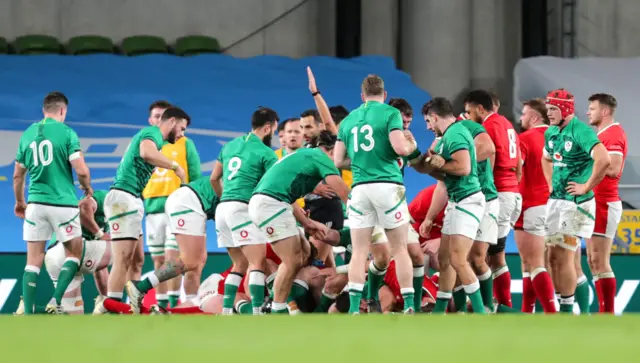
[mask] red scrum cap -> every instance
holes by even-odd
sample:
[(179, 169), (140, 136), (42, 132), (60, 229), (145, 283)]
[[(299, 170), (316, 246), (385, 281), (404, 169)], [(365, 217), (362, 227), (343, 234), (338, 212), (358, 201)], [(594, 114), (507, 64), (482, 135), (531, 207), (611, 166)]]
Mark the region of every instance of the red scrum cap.
[(574, 106), (575, 108), (574, 100), (574, 96), (569, 92), (562, 88), (560, 89), (554, 90), (548, 93), (546, 97), (546, 104), (552, 105), (557, 107), (561, 110), (561, 114), (563, 119), (572, 114), (574, 114)]

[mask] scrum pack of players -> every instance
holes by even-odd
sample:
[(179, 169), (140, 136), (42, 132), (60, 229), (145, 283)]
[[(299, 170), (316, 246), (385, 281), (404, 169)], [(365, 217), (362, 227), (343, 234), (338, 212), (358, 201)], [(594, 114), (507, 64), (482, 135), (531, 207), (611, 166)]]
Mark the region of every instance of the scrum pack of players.
[[(617, 101), (611, 95), (595, 94), (589, 99), (589, 123), (597, 128), (597, 134), (574, 116), (574, 98), (565, 89), (550, 92), (545, 100), (535, 99), (525, 103), (521, 120), (523, 131), (519, 136), (508, 120), (498, 113), (499, 101), (486, 91), (471, 91), (465, 99), (465, 114), (455, 117), (451, 103), (441, 97), (428, 102), (421, 109), (427, 128), (437, 134), (434, 143), (421, 153), (409, 129), (414, 113), (406, 100), (392, 98), (387, 105), (383, 79), (370, 75), (361, 83), (363, 104), (347, 115), (346, 110), (328, 108), (309, 69), (309, 87), (318, 111), (306, 111), (301, 118), (279, 121), (276, 111), (263, 107), (252, 114), (252, 131), (231, 141), (222, 148), (210, 178), (199, 178), (199, 168), (187, 161), (192, 146), (164, 151), (183, 139), (191, 118), (182, 110), (167, 104), (156, 123), (135, 134), (121, 162), (110, 191), (93, 191), (76, 133), (64, 124), (68, 102), (61, 93), (46, 96), (43, 108), (45, 119), (33, 125), (23, 134), (16, 158), (14, 189), (16, 193), (16, 215), (24, 219), (24, 238), (28, 242), (28, 260), (23, 279), (23, 299), (17, 313), (83, 313), (80, 287), (83, 274), (94, 273), (100, 295), (94, 313), (207, 313), (228, 315), (308, 312), (433, 312), (473, 311), (474, 313), (512, 311), (509, 271), (503, 255), (507, 234), (514, 228), (521, 257), (524, 282), (522, 311), (531, 313), (537, 300), (545, 312), (572, 311), (575, 299), (584, 310), (581, 301), (586, 279), (575, 263), (580, 238), (585, 238), (601, 312), (613, 312), (616, 281), (608, 261), (611, 244), (623, 209), (616, 190), (626, 155), (626, 134), (613, 118)], [(165, 248), (179, 251), (175, 255), (154, 260), (155, 271), (143, 280), (134, 273), (145, 210), (165, 227), (156, 228)], [(215, 219), (219, 246), (227, 249), (234, 265), (222, 274), (209, 275), (201, 284), (201, 271), (206, 261), (206, 220)], [(439, 181), (422, 191), (408, 205), (403, 184), (404, 166), (411, 166)], [(36, 280), (43, 262), (56, 285), (52, 301), (45, 308), (35, 305)], [(169, 307), (159, 289), (183, 276), (187, 300)], [(171, 191), (148, 196), (151, 174), (172, 175), (164, 180)], [(75, 169), (86, 196), (77, 203), (71, 170)], [(148, 200), (161, 197), (164, 212), (149, 213)], [(143, 305), (145, 295), (155, 288), (158, 305)], [(277, 129), (283, 147), (275, 152), (269, 147)], [(24, 201), (24, 180), (27, 172), (31, 179), (28, 204)], [(47, 248), (45, 242), (54, 231), (58, 241)], [(124, 287), (129, 298), (129, 304), (122, 303)], [(175, 238), (175, 248), (166, 247)]]

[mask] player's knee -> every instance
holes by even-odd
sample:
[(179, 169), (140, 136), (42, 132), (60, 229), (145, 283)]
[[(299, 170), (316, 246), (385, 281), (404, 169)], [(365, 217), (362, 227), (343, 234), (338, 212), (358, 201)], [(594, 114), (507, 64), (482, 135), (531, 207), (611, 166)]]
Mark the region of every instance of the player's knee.
[(451, 255), (450, 260), (450, 265), (457, 271), (467, 266), (468, 262), (467, 258), (456, 253)]
[(165, 260), (165, 258), (164, 254), (160, 255), (152, 255), (152, 259), (154, 264), (154, 268), (157, 269), (164, 264)]
[(416, 244), (411, 244), (407, 245), (407, 250), (412, 261), (413, 265), (422, 265), (424, 262), (424, 254), (421, 249), (419, 244), (415, 243)]

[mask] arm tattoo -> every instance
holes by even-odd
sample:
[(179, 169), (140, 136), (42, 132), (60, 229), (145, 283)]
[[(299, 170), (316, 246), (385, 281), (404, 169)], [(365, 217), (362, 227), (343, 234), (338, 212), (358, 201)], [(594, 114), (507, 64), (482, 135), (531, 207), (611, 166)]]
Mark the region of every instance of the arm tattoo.
[(181, 259), (177, 259), (176, 261), (168, 261), (163, 264), (159, 269), (155, 271), (156, 276), (160, 282), (166, 281), (183, 274), (185, 269), (185, 266)]

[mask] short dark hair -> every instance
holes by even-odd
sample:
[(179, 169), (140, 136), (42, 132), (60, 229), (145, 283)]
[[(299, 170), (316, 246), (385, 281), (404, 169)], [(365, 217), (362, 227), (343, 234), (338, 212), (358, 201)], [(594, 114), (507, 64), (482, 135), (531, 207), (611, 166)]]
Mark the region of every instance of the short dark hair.
[(43, 103), (43, 109), (48, 112), (57, 111), (62, 106), (68, 106), (68, 99), (63, 93), (59, 92), (51, 92), (45, 96)]
[(295, 122), (301, 120), (298, 118), (289, 118), (279, 123), (278, 128), (278, 132), (283, 132), (285, 129), (287, 124), (291, 122)]
[(189, 126), (191, 122), (191, 119), (189, 115), (182, 109), (178, 107), (173, 106), (168, 108), (162, 113), (161, 120), (163, 122), (168, 120), (172, 118), (179, 119), (183, 119), (187, 121), (187, 126)]
[(345, 106), (341, 105), (336, 105), (338, 106), (333, 106), (329, 108), (332, 118), (336, 125), (339, 125), (342, 120), (348, 116), (349, 112), (347, 108)]
[(312, 116), (317, 124), (323, 123), (322, 122), (319, 112), (315, 109), (309, 109), (302, 112), (300, 117), (308, 117)]
[(165, 110), (172, 107), (172, 106), (168, 101), (162, 100), (156, 100), (158, 101), (154, 101), (149, 107), (149, 112), (156, 108), (165, 109)]
[(490, 95), (492, 100), (492, 104), (495, 106), (500, 106), (500, 99), (496, 93), (494, 92), (489, 92)]
[(615, 97), (609, 94), (603, 93), (598, 93), (591, 95), (588, 99), (589, 102), (594, 102), (596, 101), (603, 105), (604, 105), (611, 109), (611, 113), (614, 113), (617, 107), (617, 101)]
[(541, 115), (542, 119), (545, 124), (549, 125), (550, 122), (548, 118), (546, 106), (545, 101), (544, 99), (536, 98), (529, 100), (523, 102), (523, 106), (527, 106), (529, 107)]
[(490, 93), (484, 90), (475, 90), (468, 93), (464, 100), (464, 104), (469, 104), (477, 106), (481, 106), (487, 111), (491, 111), (493, 108), (493, 100)]
[(393, 98), (389, 100), (388, 104), (393, 107), (397, 109), (403, 114), (407, 116), (413, 116), (413, 110), (410, 104), (405, 99), (401, 98)]
[(276, 111), (270, 108), (265, 107), (261, 107), (253, 113), (251, 120), (252, 129), (256, 129), (264, 126), (269, 123), (275, 123), (279, 122), (279, 117)]
[(435, 114), (440, 117), (453, 117), (454, 115), (453, 111), (453, 107), (450, 101), (443, 97), (436, 97), (423, 105), (422, 110), (423, 115)]
[(365, 96), (380, 96), (384, 94), (384, 82), (381, 77), (373, 74), (369, 74), (363, 81), (361, 86), (362, 92)]
[(337, 136), (326, 130), (322, 130), (318, 136), (317, 146), (319, 147), (322, 146), (326, 148), (331, 149), (333, 148), (337, 140)]

